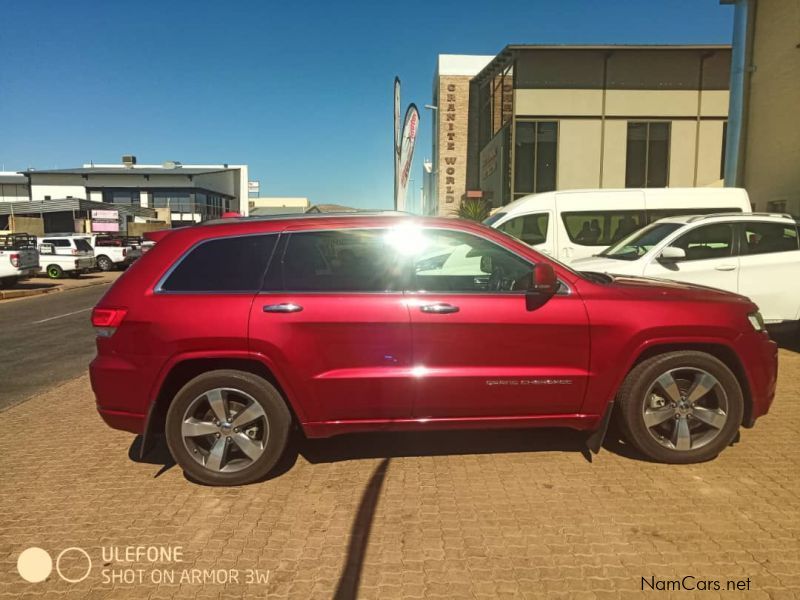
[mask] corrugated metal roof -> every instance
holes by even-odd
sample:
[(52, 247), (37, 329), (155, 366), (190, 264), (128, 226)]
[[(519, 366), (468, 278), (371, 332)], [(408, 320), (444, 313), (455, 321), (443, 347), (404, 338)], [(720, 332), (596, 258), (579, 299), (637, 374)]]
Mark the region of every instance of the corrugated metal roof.
[(65, 198), (40, 201), (26, 202), (0, 202), (0, 215), (15, 215), (38, 214), (78, 210), (82, 211), (95, 209), (116, 210), (123, 216), (136, 216), (152, 218), (156, 218), (156, 210), (149, 208), (145, 208), (137, 206), (106, 203), (76, 198)]

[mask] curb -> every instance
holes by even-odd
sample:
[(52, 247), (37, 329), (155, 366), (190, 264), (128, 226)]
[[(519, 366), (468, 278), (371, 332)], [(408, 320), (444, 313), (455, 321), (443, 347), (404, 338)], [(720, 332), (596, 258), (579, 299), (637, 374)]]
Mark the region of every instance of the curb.
[(63, 284), (59, 284), (54, 287), (25, 290), (6, 290), (0, 291), (0, 301), (23, 298), (59, 292), (65, 292), (88, 287), (107, 284), (113, 282), (111, 281), (97, 281), (87, 282), (86, 284), (67, 288)]

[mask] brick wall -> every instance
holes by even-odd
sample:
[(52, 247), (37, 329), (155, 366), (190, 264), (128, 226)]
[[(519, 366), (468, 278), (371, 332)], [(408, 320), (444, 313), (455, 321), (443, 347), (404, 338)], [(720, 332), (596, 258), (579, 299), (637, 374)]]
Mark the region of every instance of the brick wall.
[(471, 76), (440, 76), (438, 84), (438, 106), (436, 140), (438, 144), (438, 150), (433, 168), (438, 181), (438, 216), (451, 216), (458, 206), (465, 193), (469, 96), (469, 84)]

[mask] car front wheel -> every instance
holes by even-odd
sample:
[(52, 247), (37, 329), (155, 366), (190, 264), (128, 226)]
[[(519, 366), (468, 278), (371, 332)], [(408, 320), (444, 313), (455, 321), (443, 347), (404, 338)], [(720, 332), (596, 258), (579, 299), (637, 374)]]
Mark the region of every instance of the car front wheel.
[(291, 420), (291, 415), (280, 393), (266, 380), (250, 373), (234, 370), (218, 370), (205, 373), (191, 380), (178, 392), (168, 410), (165, 424), (166, 440), (173, 457), (191, 479), (210, 485), (240, 485), (254, 482), (266, 476), (279, 460), (286, 446)]
[(60, 279), (63, 275), (63, 271), (61, 267), (57, 265), (49, 265), (46, 270), (48, 277), (52, 279)]
[(628, 374), (617, 397), (623, 430), (628, 441), (649, 458), (664, 463), (694, 463), (712, 459), (733, 441), (742, 420), (743, 408), (743, 395), (738, 380), (728, 367), (714, 356), (698, 351), (679, 351), (662, 354), (643, 361)]

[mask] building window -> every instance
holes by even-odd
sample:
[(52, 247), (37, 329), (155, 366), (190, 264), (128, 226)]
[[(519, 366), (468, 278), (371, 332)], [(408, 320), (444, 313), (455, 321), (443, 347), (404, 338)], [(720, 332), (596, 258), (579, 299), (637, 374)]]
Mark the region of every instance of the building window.
[(728, 121), (723, 121), (722, 136), (721, 158), (720, 165), (720, 179), (724, 179), (725, 175), (726, 146), (727, 142), (727, 129)]
[(120, 189), (104, 189), (102, 192), (103, 202), (111, 204), (130, 205), (140, 205), (140, 194), (139, 190)]
[(514, 156), (514, 190), (515, 198), (520, 195), (556, 190), (557, 148), (558, 126), (556, 121), (540, 122), (521, 121), (516, 124)]
[(627, 134), (626, 175), (626, 187), (631, 188), (654, 187), (666, 187), (668, 181), (669, 151), (671, 123), (667, 122), (629, 122)]

